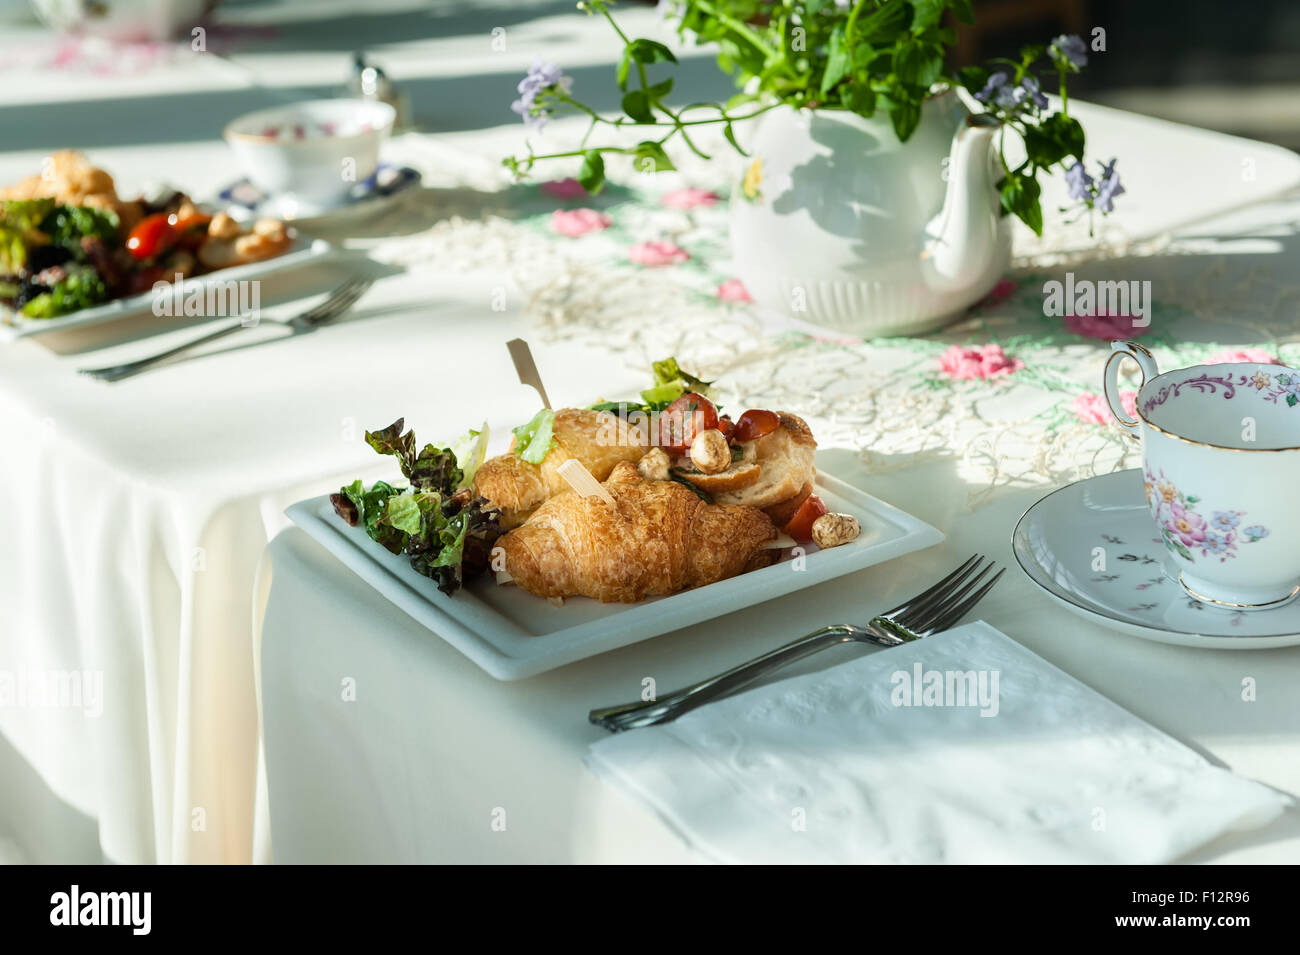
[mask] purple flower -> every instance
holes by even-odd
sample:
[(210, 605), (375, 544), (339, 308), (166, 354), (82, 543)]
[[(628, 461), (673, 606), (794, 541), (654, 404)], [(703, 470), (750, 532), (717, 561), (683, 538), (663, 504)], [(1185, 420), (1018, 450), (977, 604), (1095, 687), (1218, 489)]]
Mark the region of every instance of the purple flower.
[(994, 101), (995, 105), (1005, 110), (1013, 110), (1020, 106), (1024, 98), (1024, 93), (1021, 88), (1004, 85), (994, 94)]
[(1101, 177), (1096, 189), (1095, 204), (1105, 213), (1110, 213), (1113, 209), (1113, 199), (1126, 191), (1120, 182), (1119, 176), (1115, 170), (1116, 160), (1112, 159), (1109, 163), (1101, 163)]
[(1046, 95), (1041, 92), (1038, 80), (1033, 77), (1027, 76), (1022, 79), (1020, 88), (1015, 90), (1014, 94), (1017, 104), (1022, 103), (1027, 99), (1031, 101), (1038, 110), (1046, 109), (1049, 104)]
[(1065, 177), (1069, 190), (1069, 197), (1074, 200), (1085, 201), (1091, 197), (1091, 190), (1094, 180), (1088, 175), (1082, 162), (1076, 161), (1066, 172)]
[(1078, 35), (1062, 35), (1055, 38), (1050, 44), (1049, 51), (1053, 58), (1060, 62), (1067, 64), (1077, 70), (1085, 66), (1088, 60), (1086, 44)]
[(512, 103), (511, 109), (520, 115), (526, 124), (540, 130), (545, 124), (549, 111), (545, 106), (539, 106), (537, 100), (540, 95), (550, 90), (557, 89), (565, 93), (569, 92), (572, 86), (572, 79), (564, 74), (559, 66), (543, 61), (540, 57), (535, 59), (527, 74), (519, 83), (517, 87), (520, 98)]
[(1223, 553), (1228, 550), (1229, 545), (1227, 541), (1213, 534), (1209, 534), (1202, 543), (1205, 551), (1211, 554), (1218, 554)]
[(991, 74), (982, 90), (974, 96), (981, 102), (989, 102), (991, 98), (1002, 93), (1007, 87), (1008, 77), (1007, 73), (999, 71)]

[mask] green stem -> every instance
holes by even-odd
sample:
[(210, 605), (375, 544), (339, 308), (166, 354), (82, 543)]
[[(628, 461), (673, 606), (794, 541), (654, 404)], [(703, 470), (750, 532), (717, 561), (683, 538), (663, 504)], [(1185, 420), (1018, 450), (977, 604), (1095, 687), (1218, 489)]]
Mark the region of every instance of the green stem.
[(693, 0), (695, 6), (702, 10), (713, 18), (729, 27), (769, 59), (777, 53), (766, 45), (751, 29), (748, 25), (720, 11), (706, 0)]
[(627, 47), (631, 42), (627, 36), (618, 25), (606, 7), (604, 3), (599, 3), (595, 4), (602, 14), (622, 40)]
[(852, 51), (852, 41), (857, 20), (861, 11), (866, 4), (867, 0), (858, 0), (851, 12), (845, 23), (845, 31), (844, 35), (846, 48)]

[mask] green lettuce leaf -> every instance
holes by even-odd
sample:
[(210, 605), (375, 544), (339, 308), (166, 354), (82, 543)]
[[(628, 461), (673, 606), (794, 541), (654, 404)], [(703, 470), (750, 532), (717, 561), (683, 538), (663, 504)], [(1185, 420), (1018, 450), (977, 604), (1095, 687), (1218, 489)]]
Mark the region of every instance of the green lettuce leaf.
[(555, 413), (549, 409), (542, 409), (527, 423), (513, 429), (516, 443), (514, 451), (522, 459), (530, 463), (539, 464), (543, 461), (554, 445), (553, 428)]
[(713, 400), (712, 388), (713, 382), (703, 380), (681, 369), (675, 357), (671, 357), (653, 363), (652, 368), (657, 386), (680, 381), (685, 386), (687, 390), (702, 395)]
[(462, 472), (458, 467), (455, 454), (447, 448), (439, 448), (431, 444), (425, 446), (417, 455), (415, 451), (416, 439), (413, 431), (404, 431), (404, 418), (379, 431), (365, 433), (365, 440), (377, 453), (397, 456), (402, 472), (415, 490), (449, 495), (461, 484)]
[(471, 487), (476, 473), (485, 460), (489, 438), (489, 428), (485, 421), (480, 430), (471, 430), (465, 435), (453, 442), (450, 447), (456, 459), (456, 463), (462, 471), (462, 476), (456, 488)]
[(412, 557), (411, 566), (418, 572), (437, 581), (440, 590), (450, 595), (467, 580), (472, 579), (487, 570), (490, 564), (491, 550), (502, 533), (499, 523), (500, 512), (494, 508), (486, 508), (486, 501), (480, 497), (448, 520), (438, 533), (439, 548)]
[(450, 449), (437, 447), (430, 444), (424, 447), (406, 471), (407, 476), (416, 490), (427, 492), (437, 492), (449, 496), (460, 484), (462, 472), (457, 466), (456, 456)]
[(341, 493), (357, 510), (359, 523), (363, 525), (368, 535), (394, 554), (401, 552), (407, 543), (407, 533), (382, 521), (390, 499), (403, 493), (402, 489), (396, 488), (384, 481), (378, 481), (367, 490), (359, 479), (351, 484), (342, 488)]
[(404, 432), (404, 418), (399, 418), (393, 424), (379, 431), (365, 433), (365, 441), (378, 453), (396, 455), (403, 464), (414, 452), (415, 437), (413, 432)]
[(23, 232), (38, 230), (45, 217), (55, 208), (54, 200), (41, 198), (26, 200), (0, 200), (0, 223)]
[(46, 237), (40, 232), (39, 227), (44, 218), (54, 207), (54, 200), (46, 199), (10, 200), (0, 201), (0, 275), (16, 275), (25, 268), (29, 246), (46, 242)]
[[(440, 590), (450, 595), (464, 583), (489, 567), (491, 550), (501, 533), (499, 511), (482, 498), (472, 499), (466, 492), (454, 493), (467, 482), (455, 451), (427, 444), (416, 456), (414, 434), (405, 430), (402, 418), (387, 428), (366, 434), (366, 442), (379, 453), (395, 455), (412, 485), (401, 489), (380, 480), (367, 489), (359, 479), (330, 498), (339, 516), (351, 525), (361, 524), (369, 536), (394, 554), (406, 554), (416, 572), (435, 580)], [(484, 457), (487, 426), (480, 432), (471, 432), (466, 439), (465, 461), (476, 469)]]
[(412, 536), (425, 534), (426, 516), (431, 509), (436, 512), (442, 496), (435, 494), (402, 493), (389, 498), (381, 519), (385, 523)]
[(689, 392), (697, 393), (713, 401), (715, 397), (712, 391), (712, 382), (705, 381), (681, 369), (675, 357), (670, 357), (653, 363), (652, 368), (655, 379), (655, 385), (641, 393), (641, 397), (650, 410), (657, 411), (662, 410), (683, 394)]

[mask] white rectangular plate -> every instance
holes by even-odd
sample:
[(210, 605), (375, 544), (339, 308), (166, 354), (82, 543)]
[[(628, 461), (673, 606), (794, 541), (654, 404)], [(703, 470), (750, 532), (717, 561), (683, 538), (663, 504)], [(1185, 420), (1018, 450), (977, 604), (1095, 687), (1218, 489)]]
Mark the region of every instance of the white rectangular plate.
[(362, 526), (350, 527), (336, 515), (327, 495), (299, 502), (286, 509), (287, 516), (355, 573), (410, 616), (458, 649), (491, 676), (503, 681), (523, 678), (748, 607), (942, 542), (944, 535), (932, 526), (821, 471), (816, 491), (832, 511), (854, 514), (864, 529), (858, 540), (829, 550), (810, 549), (804, 570), (795, 573), (788, 560), (697, 589), (631, 604), (603, 604), (587, 598), (571, 598), (558, 607), (515, 586), (502, 586), (489, 579), (479, 579), (449, 598), (438, 590), (434, 582), (410, 569), (408, 557), (391, 554), (367, 536)]
[[(30, 319), (0, 304), (0, 341), (11, 341), (33, 335), (98, 324), (149, 312), (153, 303), (153, 291), (148, 291), (50, 319)], [(334, 247), (326, 241), (297, 238), (289, 251), (274, 258), (225, 269), (187, 279), (182, 284), (182, 294), (228, 281), (251, 280), (301, 267), (318, 261), (333, 251)], [(173, 326), (160, 318), (158, 332), (166, 331)]]

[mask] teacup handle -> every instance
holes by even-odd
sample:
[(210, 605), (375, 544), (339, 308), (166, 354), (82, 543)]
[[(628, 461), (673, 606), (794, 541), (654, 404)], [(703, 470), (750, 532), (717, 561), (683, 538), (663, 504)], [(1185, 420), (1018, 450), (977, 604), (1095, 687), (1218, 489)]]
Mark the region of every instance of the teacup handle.
[(1139, 421), (1125, 415), (1118, 387), (1118, 373), (1122, 357), (1129, 357), (1137, 362), (1142, 372), (1142, 385), (1159, 374), (1155, 359), (1145, 347), (1133, 341), (1114, 341), (1111, 346), (1112, 350), (1106, 361), (1103, 374), (1104, 382), (1104, 393), (1110, 412), (1121, 425), (1134, 436), (1139, 434)]

